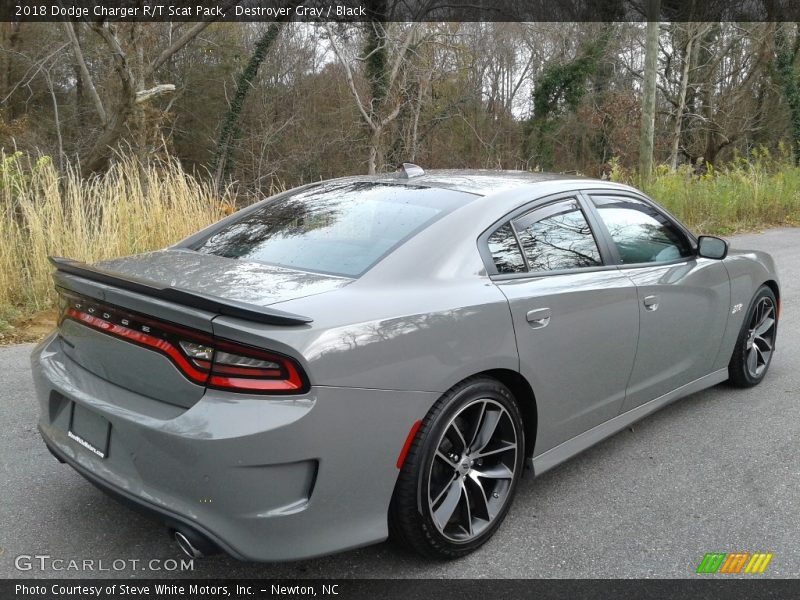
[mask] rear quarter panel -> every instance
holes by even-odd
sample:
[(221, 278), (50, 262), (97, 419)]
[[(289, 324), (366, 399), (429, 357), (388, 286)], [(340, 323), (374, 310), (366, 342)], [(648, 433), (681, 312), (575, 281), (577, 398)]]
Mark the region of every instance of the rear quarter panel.
[(353, 387), (392, 390), (443, 392), (462, 379), (484, 370), (502, 368), (518, 371), (519, 363), (509, 308), (505, 298), (487, 277), (458, 281), (360, 288), (354, 285), (323, 296), (312, 296), (280, 304), (281, 308), (314, 316), (312, 324), (299, 327), (276, 327), (256, 324), (228, 317), (219, 317), (213, 320), (215, 335), (286, 352), (300, 360), (313, 385)]

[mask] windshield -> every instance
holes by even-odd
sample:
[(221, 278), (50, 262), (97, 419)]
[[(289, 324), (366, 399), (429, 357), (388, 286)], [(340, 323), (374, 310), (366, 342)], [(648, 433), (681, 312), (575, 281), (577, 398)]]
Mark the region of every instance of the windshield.
[(269, 201), (219, 230), (192, 247), (199, 252), (292, 268), (352, 277), (358, 277), (389, 252), (435, 220), (476, 196), (448, 190), (385, 183), (351, 182), (329, 182)]

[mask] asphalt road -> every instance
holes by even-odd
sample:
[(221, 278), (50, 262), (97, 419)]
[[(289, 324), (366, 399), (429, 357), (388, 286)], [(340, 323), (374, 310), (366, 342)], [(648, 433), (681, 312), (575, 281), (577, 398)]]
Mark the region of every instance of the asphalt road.
[[(287, 578), (304, 577), (520, 577), (695, 577), (696, 567), (706, 552), (771, 552), (775, 554), (763, 577), (800, 577), (800, 450), (800, 355), (797, 342), (800, 335), (800, 229), (781, 229), (733, 238), (734, 247), (764, 249), (775, 255), (782, 280), (783, 298), (778, 347), (768, 378), (757, 388), (743, 391), (721, 385), (677, 402), (535, 480), (523, 480), (513, 508), (498, 534), (482, 549), (458, 562), (427, 563), (386, 543), (315, 560), (275, 564), (242, 563), (222, 555), (195, 562), (191, 572), (151, 571), (141, 568), (152, 559), (179, 559), (183, 557), (160, 526), (117, 504), (49, 455), (37, 434), (35, 407), (28, 362), (31, 345), (0, 348), (0, 577), (87, 577), (100, 576), (167, 577), (171, 576)], [(21, 572), (14, 567), (18, 555), (50, 555), (53, 559), (105, 561), (106, 572), (44, 569)], [(139, 560), (134, 569), (128, 561), (123, 571), (114, 571), (111, 560)]]

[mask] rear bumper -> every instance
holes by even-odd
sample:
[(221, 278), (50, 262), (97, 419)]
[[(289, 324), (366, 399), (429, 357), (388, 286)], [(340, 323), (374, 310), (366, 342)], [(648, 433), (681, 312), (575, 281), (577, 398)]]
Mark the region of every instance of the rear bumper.
[(134, 496), (123, 490), (101, 479), (94, 474), (53, 447), (40, 427), (40, 432), (50, 453), (60, 462), (68, 465), (96, 487), (116, 500), (134, 510), (164, 523), (166, 527), (177, 530), (187, 528), (196, 532), (220, 549), (237, 559), (243, 560), (246, 558), (240, 555), (223, 540), (219, 538), (212, 532), (205, 530), (202, 525), (192, 522), (181, 515), (173, 512), (163, 507), (152, 504), (144, 499)]
[[(60, 340), (53, 335), (35, 348), (32, 358), (34, 380), (41, 411), (39, 429), (50, 451), (98, 487), (159, 517), (170, 527), (190, 527), (236, 558), (261, 561), (290, 560), (321, 555), (381, 541), (387, 537), (387, 512), (397, 474), (395, 463), (411, 424), (423, 417), (438, 395), (426, 392), (404, 392), (315, 386), (305, 395), (269, 399), (212, 391), (190, 408), (169, 405), (118, 387), (84, 370), (63, 353)], [(112, 424), (107, 458), (97, 457), (67, 436), (71, 402), (79, 403), (106, 418)]]

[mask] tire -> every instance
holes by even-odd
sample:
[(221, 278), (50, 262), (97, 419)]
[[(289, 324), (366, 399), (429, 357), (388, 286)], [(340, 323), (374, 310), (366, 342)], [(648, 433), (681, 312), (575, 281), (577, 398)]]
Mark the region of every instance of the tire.
[(766, 375), (773, 356), (778, 323), (776, 298), (772, 290), (764, 284), (756, 293), (749, 307), (738, 338), (728, 367), (729, 373), (729, 382), (734, 386), (744, 388), (752, 387), (760, 383)]
[(396, 542), (426, 557), (441, 559), (458, 558), (476, 550), (492, 536), (504, 519), (512, 502), (522, 471), (525, 445), (523, 421), (516, 400), (507, 387), (495, 380), (487, 377), (475, 377), (458, 384), (436, 402), (421, 424), (407, 454), (397, 481), (389, 512), (390, 535)]

